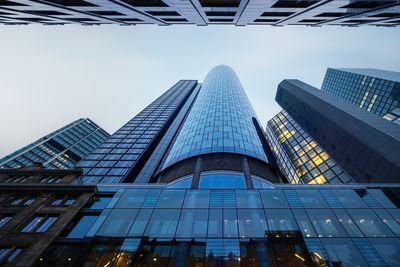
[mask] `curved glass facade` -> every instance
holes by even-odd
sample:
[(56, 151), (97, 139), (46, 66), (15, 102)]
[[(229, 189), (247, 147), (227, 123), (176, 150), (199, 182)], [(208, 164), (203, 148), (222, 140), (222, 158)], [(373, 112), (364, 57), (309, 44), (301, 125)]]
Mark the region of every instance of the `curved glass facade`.
[(197, 98), (175, 141), (165, 162), (164, 168), (186, 158), (202, 154), (218, 152), (238, 153), (254, 157), (264, 161), (268, 162), (255, 128), (252, 119), (257, 117), (248, 99), (236, 74), (230, 67), (221, 65), (213, 68), (207, 75)]

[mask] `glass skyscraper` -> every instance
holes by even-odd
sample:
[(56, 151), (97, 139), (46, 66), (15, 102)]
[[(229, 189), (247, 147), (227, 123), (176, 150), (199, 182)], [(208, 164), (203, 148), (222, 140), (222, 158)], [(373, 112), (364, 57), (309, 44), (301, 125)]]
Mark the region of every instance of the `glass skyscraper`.
[(0, 168), (17, 168), (25, 166), (30, 166), (37, 162), (42, 163), (44, 167), (51, 169), (65, 169), (73, 167), (83, 158), (91, 152), (109, 137), (109, 134), (88, 118), (83, 118), (75, 121), (20, 149), (5, 157), (0, 160)]
[(376, 114), (400, 125), (400, 119), (397, 118), (400, 116), (400, 72), (395, 72), (376, 69), (335, 69), (329, 68), (326, 73), (321, 89), (326, 92), (344, 100), (363, 109)]
[[(0, 264), (23, 266), (210, 266), (394, 266), (400, 265), (400, 184), (385, 179), (382, 184), (371, 184), (357, 176), (352, 181), (347, 175), (348, 166), (332, 158), (336, 155), (325, 149), (327, 141), (342, 146), (327, 137), (319, 139), (312, 127), (295, 123), (303, 122), (297, 114), (320, 121), (319, 117), (310, 117), (305, 100), (312, 99), (311, 109), (331, 104), (321, 95), (307, 95), (315, 92), (299, 81), (286, 80), (278, 86), (277, 101), (285, 110), (272, 120), (266, 133), (260, 125), (235, 72), (229, 66), (217, 66), (208, 73), (203, 83), (187, 80), (180, 81), (131, 120), (79, 163), (83, 170), (73, 170), (74, 176), (83, 171), (83, 184), (53, 185), (34, 185), (20, 179), (13, 170), (0, 170), (0, 189), (40, 186), (35, 190), (0, 195)], [(273, 158), (276, 144), (282, 144), (287, 159), (302, 159), (301, 164), (286, 172)], [(337, 121), (348, 119), (343, 106), (340, 111), (328, 106), (331, 116), (343, 115)], [(365, 111), (361, 111), (392, 126), (397, 126)], [(23, 182), (10, 186), (9, 178)], [(365, 142), (358, 144), (366, 150), (370, 144)], [(276, 142), (270, 148), (267, 141), (273, 138)], [(30, 242), (18, 242), (22, 236), (28, 238)], [(365, 156), (374, 157), (383, 151), (377, 150), (376, 154), (371, 153)], [(40, 190), (47, 192), (46, 196), (36, 194)], [(40, 245), (35, 245), (34, 239), (40, 237)], [(38, 170), (36, 176), (48, 176)], [(371, 171), (376, 179), (383, 177)], [(318, 184), (324, 179), (331, 184)], [(370, 171), (366, 166), (360, 173)], [(21, 169), (18, 175), (26, 176)]]

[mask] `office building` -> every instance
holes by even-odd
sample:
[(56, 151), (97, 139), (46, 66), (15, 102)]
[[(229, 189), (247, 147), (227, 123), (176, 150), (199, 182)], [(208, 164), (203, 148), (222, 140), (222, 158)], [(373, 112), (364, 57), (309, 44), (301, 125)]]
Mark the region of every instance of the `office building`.
[(326, 92), (372, 113), (374, 113), (390, 121), (400, 124), (400, 120), (397, 119), (400, 115), (400, 72), (396, 72), (376, 69), (338, 69), (328, 68), (321, 89)]
[(109, 134), (88, 118), (81, 118), (57, 130), (1, 159), (0, 160), (0, 168), (18, 168), (26, 166), (31, 166), (35, 163), (42, 163), (45, 168), (52, 169), (65, 169), (74, 167), (76, 163), (86, 156), (100, 144), (108, 138)]
[[(5, 265), (26, 266), (25, 260), (30, 257), (29, 265), (40, 266), (397, 266), (400, 262), (400, 184), (359, 184), (355, 183), (337, 184), (285, 184), (274, 161), (262, 128), (235, 72), (227, 66), (217, 66), (208, 73), (202, 84), (189, 80), (180, 81), (131, 120), (82, 161), (83, 175), (67, 186), (88, 187), (84, 198), (65, 196), (57, 203), (61, 205), (72, 198), (81, 209), (71, 211), (69, 218), (63, 217), (63, 225), (41, 223), (31, 228), (32, 219), (49, 216), (57, 211), (44, 206), (35, 213), (25, 214), (24, 220), (16, 221), (16, 216), (7, 215), (0, 228), (7, 227), (17, 233), (32, 229), (32, 235), (44, 230), (52, 239), (44, 245), (45, 251), (40, 254), (29, 253), (32, 245), (7, 247), (8, 243), (3, 243), (0, 249), (0, 262)], [(338, 176), (331, 179), (344, 179), (330, 163), (341, 164), (332, 160), (333, 153), (318, 148), (322, 142), (314, 142), (304, 132), (314, 133), (291, 122), (298, 119), (286, 105), (289, 100), (285, 90), (291, 83), (301, 88), (301, 82), (285, 81), (279, 87), (277, 100), (288, 111), (280, 114), (276, 127), (284, 123), (283, 138), (292, 144), (291, 135), (298, 137), (304, 151), (322, 172), (323, 163)], [(34, 186), (33, 180), (16, 180), (11, 172), (3, 179), (8, 187)], [(6, 197), (3, 203), (12, 203), (14, 194)], [(311, 157), (311, 149), (321, 158)], [(53, 198), (48, 201), (49, 205), (59, 198)], [(113, 169), (125, 169), (114, 174)], [(373, 116), (390, 125), (394, 124)], [(28, 202), (26, 209), (35, 203)], [(305, 152), (307, 144), (312, 148)], [(80, 180), (88, 185), (79, 185)], [(343, 167), (342, 174), (348, 171)]]
[(266, 129), (267, 138), (270, 143), (272, 151), (276, 159), (279, 169), (286, 179), (291, 183), (297, 184), (301, 183), (315, 184), (334, 183), (338, 184), (345, 183), (353, 183), (353, 180), (342, 168), (303, 128), (299, 123), (294, 120), (284, 109), (268, 122)]
[(0, 4), (0, 23), (8, 25), (38, 23), (48, 25), (77, 24), (88, 25), (113, 24), (128, 25), (151, 24), (163, 25), (180, 24), (210, 25), (215, 24), (227, 24), (240, 26), (251, 25), (270, 25), (274, 26), (295, 25), (320, 26), (327, 25), (349, 26), (354, 27), (366, 25), (370, 26), (391, 27), (400, 25), (400, 3), (396, 0), (336, 0), (332, 1), (314, 0), (197, 0), (188, 1), (170, 0), (45, 0), (38, 1), (34, 0), (2, 0)]
[(356, 183), (395, 183), (399, 181), (400, 165), (400, 127), (396, 124), (388, 121), (330, 94), (297, 80), (285, 80), (279, 84), (276, 96), (276, 100), (285, 111), (322, 147)]

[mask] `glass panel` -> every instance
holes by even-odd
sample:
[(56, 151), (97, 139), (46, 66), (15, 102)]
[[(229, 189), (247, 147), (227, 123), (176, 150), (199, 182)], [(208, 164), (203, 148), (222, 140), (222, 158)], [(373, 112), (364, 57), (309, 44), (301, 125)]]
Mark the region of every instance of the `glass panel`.
[(236, 213), (236, 209), (223, 209), (223, 216), (224, 228), (223, 226), (224, 237), (238, 237), (238, 231), (237, 222), (238, 222)]
[(303, 209), (293, 209), (292, 211), (294, 216), (301, 231), (304, 237), (317, 237), (317, 235), (307, 215)]
[(384, 260), (389, 266), (398, 266), (400, 262), (400, 240), (396, 238), (370, 238), (369, 240)]
[(138, 212), (138, 209), (113, 209), (104, 222), (97, 233), (97, 235), (102, 236), (125, 236), (127, 233), (132, 223)]
[(37, 229), (36, 228), (36, 232), (43, 232), (47, 231), (47, 229), (51, 227), (51, 226), (57, 219), (57, 217), (48, 217), (46, 221)]
[(266, 208), (287, 208), (289, 207), (285, 197), (282, 191), (280, 190), (260, 190), (261, 198), (265, 209)]
[(179, 217), (180, 211), (179, 209), (155, 209), (146, 229), (145, 234), (146, 236), (155, 237), (174, 237)]
[(187, 190), (186, 194), (183, 207), (186, 208), (208, 208), (209, 206), (210, 191), (208, 190)]
[(4, 225), (13, 218), (9, 216), (5, 216), (1, 218), (0, 221), (0, 228)]
[(259, 190), (236, 190), (237, 206), (237, 208), (263, 208), (259, 194)]
[(209, 213), (208, 230), (208, 237), (222, 237), (222, 209), (210, 209)]
[(368, 189), (368, 192), (372, 194), (376, 200), (380, 202), (383, 206), (383, 207), (388, 208), (396, 208), (396, 205), (391, 202), (387, 196), (383, 193), (381, 189)]
[(116, 208), (140, 208), (146, 197), (148, 192), (148, 190), (138, 189), (129, 189), (124, 192), (120, 198), (120, 199), (116, 205)]
[(43, 219), (43, 217), (35, 217), (32, 221), (28, 223), (29, 224), (25, 226), (21, 231), (22, 232), (29, 232), (33, 230)]
[(348, 212), (365, 235), (369, 237), (393, 237), (393, 234), (391, 232), (384, 224), (371, 210), (365, 209), (347, 209)]
[(96, 196), (93, 198), (93, 202), (89, 202), (89, 204), (88, 208), (93, 209), (102, 209), (106, 208), (107, 204), (109, 203), (112, 198), (110, 195), (110, 197), (100, 196)]
[(273, 235), (277, 237), (286, 236), (292, 236), (299, 230), (290, 209), (273, 209), (269, 210), (265, 210), (266, 218), (268, 222), (268, 226), (270, 231)]
[(400, 236), (400, 225), (386, 210), (382, 209), (375, 209), (374, 211), (389, 228), (398, 236)]
[(321, 241), (324, 245), (327, 253), (332, 263), (334, 263), (333, 266), (352, 266), (356, 267), (363, 266), (368, 266), (368, 265), (363, 258), (355, 246), (350, 239), (346, 238), (322, 238)]
[(356, 224), (344, 209), (333, 209), (333, 211), (339, 220), (339, 221), (351, 237), (364, 237), (364, 236)]
[(83, 238), (88, 231), (94, 223), (98, 217), (99, 216), (91, 215), (85, 215), (87, 216), (82, 216), (82, 217), (72, 230), (67, 236), (69, 238)]
[(328, 208), (328, 204), (327, 204), (322, 196), (319, 192), (318, 190), (296, 190), (297, 194), (300, 200), (305, 208)]
[(191, 238), (196, 237), (206, 237), (207, 231), (208, 213), (208, 209), (195, 209), (197, 210), (189, 209), (183, 209), (180, 218), (177, 230), (176, 237), (189, 237)]
[(199, 187), (200, 188), (246, 188), (244, 177), (244, 176), (240, 175), (230, 174), (210, 174), (204, 175), (202, 174), (200, 178)]
[(340, 203), (342, 204), (344, 208), (369, 208), (364, 202), (360, 196), (353, 190), (331, 190), (336, 196)]
[(265, 237), (267, 233), (268, 229), (263, 209), (238, 209), (239, 229), (239, 235), (241, 238), (252, 237)]
[(191, 187), (192, 179), (193, 178), (185, 178), (187, 179), (178, 180), (180, 181), (173, 182), (167, 185), (167, 188), (189, 188)]
[(307, 212), (314, 227), (319, 237), (346, 237), (347, 235), (346, 233), (331, 210), (326, 209), (308, 209)]
[(185, 190), (163, 190), (161, 194), (158, 202), (156, 208), (181, 208), (182, 206), (183, 201), (185, 193)]
[(128, 236), (142, 236), (145, 229), (152, 214), (153, 210), (151, 209), (141, 209), (138, 214), (128, 234)]

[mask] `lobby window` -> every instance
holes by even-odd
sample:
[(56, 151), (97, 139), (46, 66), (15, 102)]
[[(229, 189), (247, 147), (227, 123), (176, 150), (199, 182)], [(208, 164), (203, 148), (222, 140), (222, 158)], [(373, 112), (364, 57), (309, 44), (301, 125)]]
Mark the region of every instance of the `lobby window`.
[(267, 232), (268, 232), (268, 228), (263, 209), (238, 209), (238, 216), (239, 236), (240, 238), (253, 237), (265, 237)]
[(292, 214), (290, 209), (268, 209), (270, 210), (265, 210), (266, 216), (268, 222), (268, 226), (271, 234), (276, 237), (285, 237), (294, 236), (297, 231), (299, 231), (295, 220)]
[(327, 209), (308, 209), (307, 213), (319, 237), (346, 237), (347, 235), (345, 231), (342, 226), (338, 222), (336, 217), (331, 210)]
[(220, 173), (202, 173), (200, 178), (199, 187), (200, 188), (246, 188), (244, 177), (244, 176), (240, 174)]
[(209, 206), (210, 190), (188, 190), (186, 193), (185, 199), (184, 201), (183, 208), (208, 208)]
[(180, 213), (180, 209), (155, 209), (151, 218), (147, 226), (145, 234), (146, 236), (155, 237), (174, 237)]
[(125, 236), (128, 232), (129, 228), (130, 228), (132, 223), (138, 212), (138, 209), (113, 209), (104, 222), (97, 233), (98, 236)]
[(59, 217), (55, 216), (43, 215), (39, 215), (35, 217), (20, 231), (23, 232), (44, 232), (48, 230), (51, 226), (57, 219)]
[(207, 233), (208, 213), (208, 209), (183, 209), (180, 218), (176, 234), (176, 237), (201, 238), (205, 238)]
[(128, 189), (130, 190), (125, 190), (125, 191), (116, 205), (117, 208), (140, 208), (145, 200), (148, 193), (148, 190), (142, 189)]
[(284, 195), (282, 190), (260, 190), (260, 193), (264, 207), (265, 208), (287, 208), (289, 207), (285, 196)]

